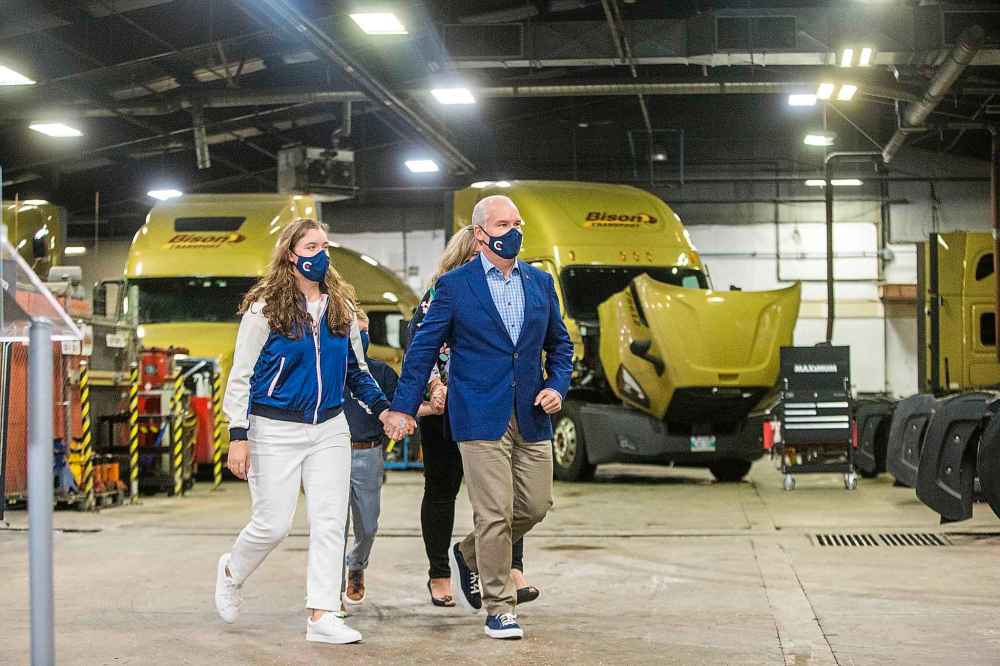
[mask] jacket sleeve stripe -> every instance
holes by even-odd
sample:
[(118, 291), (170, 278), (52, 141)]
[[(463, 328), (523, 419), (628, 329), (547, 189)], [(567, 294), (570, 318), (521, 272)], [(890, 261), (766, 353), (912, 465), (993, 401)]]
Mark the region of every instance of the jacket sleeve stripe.
[(249, 422), (249, 409), (250, 381), (260, 354), (270, 334), (270, 329), (266, 319), (261, 312), (262, 306), (258, 304), (253, 306), (243, 314), (235, 345), (233, 361), (223, 401), (223, 410), (230, 424), (230, 441), (246, 439)]

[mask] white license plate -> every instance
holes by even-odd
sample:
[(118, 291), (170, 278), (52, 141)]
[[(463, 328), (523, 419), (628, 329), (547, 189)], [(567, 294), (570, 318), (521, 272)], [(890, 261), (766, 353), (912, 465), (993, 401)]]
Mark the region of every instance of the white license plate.
[(690, 437), (690, 450), (693, 452), (716, 452), (716, 438), (713, 434), (707, 436), (694, 436)]

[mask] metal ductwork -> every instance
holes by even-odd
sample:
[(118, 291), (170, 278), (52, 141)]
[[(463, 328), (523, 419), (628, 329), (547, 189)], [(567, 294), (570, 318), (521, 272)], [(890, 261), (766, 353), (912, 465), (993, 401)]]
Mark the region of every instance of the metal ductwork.
[(921, 128), (928, 117), (939, 104), (968, 65), (972, 62), (985, 36), (984, 29), (977, 25), (971, 25), (963, 31), (944, 64), (938, 69), (920, 100), (909, 107), (904, 115), (905, 124), (899, 127), (883, 149), (883, 160), (888, 164), (905, 142), (907, 135), (917, 128)]

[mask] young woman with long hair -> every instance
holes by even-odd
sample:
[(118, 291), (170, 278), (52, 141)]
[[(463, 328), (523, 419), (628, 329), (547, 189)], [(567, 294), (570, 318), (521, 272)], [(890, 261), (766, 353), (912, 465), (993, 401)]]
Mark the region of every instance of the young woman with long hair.
[(230, 424), (229, 468), (238, 478), (248, 479), (252, 503), (251, 518), (228, 553), (218, 560), (215, 599), (217, 611), (225, 622), (235, 622), (240, 611), (242, 585), (291, 529), (300, 488), (305, 490), (310, 532), (307, 580), (307, 641), (341, 644), (359, 641), (362, 634), (348, 627), (339, 616), (350, 481), (351, 439), (342, 407), (344, 384), (381, 419), (389, 403), (367, 369), (357, 322), (354, 290), (329, 263), (327, 231), (315, 220), (297, 219), (280, 233), (267, 272), (246, 296), (240, 310), (242, 316), (223, 407)]
[[(447, 413), (443, 415), (426, 415), (419, 419), (424, 467), (425, 485), (421, 508), (421, 528), (429, 563), (428, 586), (432, 603), (436, 606), (455, 606), (451, 594), (450, 568), (448, 554), (454, 525), (455, 503), (463, 478), (463, 467), (458, 445), (451, 437)], [(446, 246), (428, 289), (417, 308), (410, 323), (410, 338), (416, 332), (434, 297), (434, 286), (442, 275), (466, 263), (478, 254), (479, 244), (470, 225), (455, 233)], [(447, 376), (450, 353), (446, 344), (441, 350), (434, 370), (428, 384), (428, 396), (436, 410), (446, 409)], [(538, 597), (538, 590), (528, 585), (523, 577), (523, 540), (517, 540), (512, 547), (512, 576), (518, 592), (518, 603), (525, 603)]]

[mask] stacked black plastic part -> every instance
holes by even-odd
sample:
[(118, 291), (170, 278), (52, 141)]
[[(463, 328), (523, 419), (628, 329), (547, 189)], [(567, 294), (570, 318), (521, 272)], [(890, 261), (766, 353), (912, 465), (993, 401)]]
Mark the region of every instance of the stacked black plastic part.
[[(857, 420), (860, 436), (858, 460), (867, 461), (865, 450), (865, 434), (868, 429), (878, 430), (887, 418), (891, 419), (885, 451), (885, 466), (898, 484), (916, 488), (917, 498), (942, 516), (942, 523), (971, 519), (977, 490), (1000, 517), (1000, 392), (978, 391), (939, 397), (923, 394), (912, 396), (897, 403), (890, 417), (884, 415), (878, 424), (868, 425), (863, 419), (864, 414), (859, 407)], [(878, 460), (878, 436), (873, 439), (876, 465)]]

